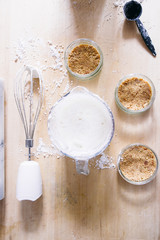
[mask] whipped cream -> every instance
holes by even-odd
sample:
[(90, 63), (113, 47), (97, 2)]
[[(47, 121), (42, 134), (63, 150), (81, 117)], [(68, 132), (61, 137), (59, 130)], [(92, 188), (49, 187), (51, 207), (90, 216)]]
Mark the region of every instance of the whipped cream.
[(100, 153), (107, 147), (110, 142), (113, 135), (114, 127), (114, 123), (113, 116), (110, 110), (106, 104), (99, 97), (95, 95), (83, 90), (84, 91), (74, 91), (69, 94), (61, 99), (52, 109), (49, 116), (49, 121), (48, 125), (49, 129), (49, 134), (53, 144), (60, 150), (65, 154), (77, 159), (88, 159)]

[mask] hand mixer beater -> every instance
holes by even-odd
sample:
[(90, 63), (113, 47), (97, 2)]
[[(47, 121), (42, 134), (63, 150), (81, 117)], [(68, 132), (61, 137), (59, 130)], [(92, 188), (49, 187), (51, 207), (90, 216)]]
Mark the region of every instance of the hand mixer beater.
[(16, 196), (18, 200), (29, 200), (34, 201), (39, 198), (42, 194), (42, 182), (39, 164), (31, 159), (32, 154), (31, 153), (31, 149), (33, 146), (33, 138), (37, 121), (39, 116), (43, 100), (44, 92), (43, 81), (41, 73), (36, 68), (25, 66), (17, 75), (17, 79), (15, 85), (14, 94), (16, 103), (21, 119), (23, 123), (26, 137), (25, 145), (28, 149), (28, 160), (30, 161), (25, 161), (21, 163), (18, 171), (17, 183)]

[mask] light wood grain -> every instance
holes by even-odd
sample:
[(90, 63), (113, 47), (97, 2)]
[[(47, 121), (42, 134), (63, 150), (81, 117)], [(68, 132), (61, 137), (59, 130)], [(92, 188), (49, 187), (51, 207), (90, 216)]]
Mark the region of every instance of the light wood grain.
[[(72, 87), (81, 85), (96, 93), (106, 101), (111, 108), (115, 118), (115, 134), (110, 146), (105, 152), (113, 157), (115, 165), (121, 148), (131, 143), (138, 142), (146, 144), (153, 148), (160, 158), (160, 73), (160, 20), (159, 15), (160, 1), (143, 0), (143, 13), (141, 18), (151, 37), (157, 52), (157, 58), (153, 57), (147, 49), (134, 23), (125, 21), (121, 7), (115, 8), (112, 0), (48, 0), (44, 1), (40, 0), (31, 1), (17, 0), (0, 0), (0, 77), (5, 79), (5, 130), (6, 192), (5, 199), (0, 202), (0, 239), (5, 240), (83, 240), (160, 240), (160, 178), (159, 171), (156, 178), (150, 183), (144, 186), (133, 186), (125, 182), (118, 174), (117, 169), (109, 169), (99, 170), (94, 167), (95, 160), (91, 161), (90, 173), (88, 177), (77, 175), (75, 168), (75, 163), (69, 158), (53, 156), (44, 158), (41, 154), (37, 160), (40, 165), (43, 182), (43, 196), (35, 202), (24, 201), (19, 203), (16, 199), (16, 179), (19, 164), (26, 159), (25, 153), (23, 128), (14, 100), (13, 89), (15, 77), (17, 72), (23, 64), (19, 61), (15, 62), (15, 46), (19, 39), (28, 36), (41, 38), (44, 42), (44, 47), (39, 57), (40, 61), (48, 56), (47, 41), (51, 40), (54, 44), (61, 44), (66, 48), (69, 43), (77, 38), (84, 37), (94, 40), (100, 45), (104, 55), (104, 63), (101, 73), (93, 80), (86, 82), (73, 81)], [(141, 73), (152, 79), (156, 88), (156, 99), (152, 108), (144, 114), (139, 116), (128, 116), (117, 108), (114, 98), (114, 90), (119, 79), (128, 73)], [(40, 136), (47, 142), (50, 142), (47, 131), (47, 116), (49, 110), (47, 106), (47, 91), (46, 93), (44, 105), (35, 133), (35, 150)], [(50, 83), (58, 76), (50, 70), (43, 72), (45, 82)], [(50, 101), (53, 105), (63, 91), (63, 84)], [(47, 112), (46, 117), (43, 112)]]

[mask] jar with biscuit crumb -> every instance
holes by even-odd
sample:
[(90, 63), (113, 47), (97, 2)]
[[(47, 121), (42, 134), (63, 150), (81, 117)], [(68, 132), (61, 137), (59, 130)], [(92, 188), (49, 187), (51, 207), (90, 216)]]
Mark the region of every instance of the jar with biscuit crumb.
[(71, 75), (80, 80), (86, 80), (90, 79), (95, 76), (99, 73), (102, 67), (103, 63), (103, 55), (101, 50), (99, 46), (93, 40), (87, 39), (78, 39), (74, 41), (67, 47), (67, 48), (64, 55), (64, 60), (66, 68)]
[(115, 99), (117, 104), (120, 109), (127, 113), (131, 114), (135, 114), (144, 112), (149, 109), (152, 105), (155, 99), (155, 88), (153, 83), (149, 78), (144, 75), (140, 74), (129, 74), (121, 79), (117, 85), (115, 91)]
[(158, 169), (158, 159), (156, 153), (149, 147), (145, 145), (139, 143), (135, 143), (125, 147), (120, 153), (118, 157), (117, 166), (118, 164), (118, 169), (119, 173), (124, 180), (132, 184), (137, 185), (143, 185), (147, 183), (148, 183), (154, 179), (157, 173)]

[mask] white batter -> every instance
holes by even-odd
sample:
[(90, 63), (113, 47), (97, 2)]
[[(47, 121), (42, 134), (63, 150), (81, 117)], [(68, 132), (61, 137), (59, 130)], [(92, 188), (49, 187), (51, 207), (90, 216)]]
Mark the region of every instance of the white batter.
[(54, 145), (56, 145), (62, 152), (67, 154), (75, 158), (82, 159), (86, 159), (92, 156), (103, 149), (110, 141), (112, 137), (113, 133), (113, 119), (111, 113), (103, 102), (98, 98), (86, 91), (82, 92), (73, 92), (62, 99), (52, 110), (49, 116), (49, 134)]

